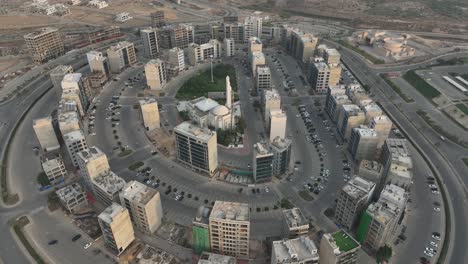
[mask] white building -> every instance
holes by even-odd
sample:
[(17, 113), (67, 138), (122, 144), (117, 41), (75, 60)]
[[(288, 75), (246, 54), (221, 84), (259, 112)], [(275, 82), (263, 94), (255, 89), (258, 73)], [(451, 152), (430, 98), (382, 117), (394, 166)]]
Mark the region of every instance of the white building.
[(271, 73), (270, 68), (266, 65), (262, 65), (264, 66), (257, 66), (257, 74), (255, 78), (256, 78), (256, 85), (257, 91), (268, 90), (271, 88)]
[(307, 236), (303, 235), (296, 238), (292, 239), (277, 241), (273, 241), (272, 249), (271, 264), (319, 264), (319, 257), (318, 250), (314, 242)]
[(105, 1), (96, 0), (92, 0), (88, 2), (88, 5), (91, 6), (95, 7), (99, 9), (101, 9), (107, 7), (108, 7), (108, 3)]
[(67, 174), (67, 171), (64, 164), (63, 159), (59, 156), (52, 159), (49, 159), (42, 161), (41, 165), (45, 174), (52, 185), (58, 184), (64, 180)]
[(269, 126), (268, 121), (269, 123), (270, 114), (270, 110), (277, 110), (281, 109), (281, 98), (277, 90), (275, 89), (271, 89), (273, 90), (263, 90), (262, 97), (262, 101), (264, 113), (265, 121), (267, 122), (267, 126)]
[(235, 42), (233, 38), (225, 38), (223, 42), (224, 56), (227, 57), (231, 57), (235, 55)]
[(86, 140), (81, 130), (77, 130), (68, 133), (64, 135), (64, 140), (68, 154), (70, 158), (72, 161), (73, 166), (77, 167), (79, 165), (78, 163), (77, 156), (80, 151), (87, 149), (87, 145)]
[(53, 117), (49, 116), (47, 117), (33, 120), (33, 128), (37, 137), (39, 142), (42, 149), (43, 150), (47, 152), (57, 150), (61, 147), (59, 143), (52, 124), (52, 118)]
[(146, 100), (139, 100), (140, 110), (141, 117), (146, 131), (151, 131), (157, 128), (160, 128), (160, 119), (158, 107), (158, 103), (153, 99), (150, 99)]
[(180, 72), (185, 70), (185, 60), (184, 53), (183, 49), (176, 47), (175, 47), (171, 49), (170, 48), (168, 56), (169, 62), (169, 67), (171, 71), (175, 76), (176, 72)]
[(63, 138), (65, 134), (75, 131), (76, 131), (81, 129), (78, 115), (76, 111), (71, 111), (67, 112), (63, 112), (58, 115), (59, 128), (62, 136)]
[(278, 110), (276, 109), (274, 110), (270, 110), (269, 112), (270, 118), (269, 116), (270, 132), (270, 141), (272, 141), (277, 137), (281, 138), (279, 139), (283, 139), (287, 136), (286, 135), (287, 116), (282, 110)]
[(86, 198), (86, 195), (79, 184), (78, 183), (74, 183), (56, 191), (56, 193), (61, 203), (68, 212), (73, 213), (77, 212), (77, 210), (82, 208), (88, 205), (88, 202)]
[(115, 16), (115, 21), (123, 23), (123, 22), (133, 19), (133, 18), (129, 13), (125, 12), (121, 13), (120, 13)]
[(85, 115), (87, 106), (89, 102), (85, 94), (82, 79), (82, 73), (72, 73), (64, 76), (64, 77), (61, 83), (62, 89), (62, 99), (75, 101), (77, 105), (79, 115), (82, 117)]
[(145, 74), (148, 87), (152, 90), (161, 91), (164, 87), (166, 84), (167, 80), (165, 63), (162, 60), (158, 59), (153, 59), (148, 62), (145, 66)]
[(222, 52), (221, 44), (218, 40), (214, 39), (212, 39), (207, 43), (201, 44), (201, 45), (194, 43), (189, 44), (189, 46), (187, 50), (188, 57), (190, 64), (195, 65), (202, 62), (212, 59), (220, 58), (221, 56), (221, 50)]
[(92, 179), (94, 193), (97, 199), (103, 204), (107, 206), (111, 205), (114, 202), (120, 202), (119, 194), (125, 186), (126, 182), (122, 178), (118, 176), (112, 171), (108, 171), (108, 174), (102, 174)]
[(252, 73), (254, 77), (256, 76), (257, 72), (257, 66), (264, 65), (266, 64), (266, 62), (264, 54), (261, 52), (253, 52), (252, 55), (251, 61)]

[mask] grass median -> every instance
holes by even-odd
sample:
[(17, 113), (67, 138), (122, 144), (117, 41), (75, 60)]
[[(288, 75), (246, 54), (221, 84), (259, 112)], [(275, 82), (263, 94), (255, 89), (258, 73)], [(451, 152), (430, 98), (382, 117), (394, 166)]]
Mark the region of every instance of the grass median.
[(399, 95), (405, 102), (410, 103), (414, 102), (414, 99), (408, 96), (402, 92), (400, 87), (398, 86), (391, 80), (387, 77), (383, 75), (382, 74), (382, 79)]
[(434, 122), (425, 111), (419, 110), (418, 109), (417, 113), (431, 128), (441, 135), (459, 145), (463, 147), (468, 149), (468, 142), (462, 140), (456, 136), (448, 132)]
[(24, 227), (29, 224), (29, 220), (26, 216), (22, 216), (18, 218), (13, 220), (10, 220), (10, 225), (13, 229), (16, 235), (28, 252), (35, 261), (39, 264), (44, 264), (46, 263), (42, 258), (36, 251), (35, 249), (29, 241), (26, 236), (24, 232)]
[(438, 90), (428, 83), (422, 78), (413, 70), (410, 70), (403, 75), (403, 78), (410, 84), (425, 97), (430, 100), (431, 100), (441, 95), (441, 94)]

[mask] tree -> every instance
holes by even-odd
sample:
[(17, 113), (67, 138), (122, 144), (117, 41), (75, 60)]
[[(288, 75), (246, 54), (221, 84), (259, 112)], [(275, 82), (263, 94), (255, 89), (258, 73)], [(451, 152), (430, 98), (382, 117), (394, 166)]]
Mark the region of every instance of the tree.
[(42, 186), (47, 186), (51, 184), (47, 176), (44, 172), (41, 172), (37, 177), (37, 182)]
[(385, 261), (386, 262), (391, 258), (392, 254), (392, 248), (387, 245), (384, 246), (379, 248), (376, 254), (376, 257), (377, 263), (381, 263)]

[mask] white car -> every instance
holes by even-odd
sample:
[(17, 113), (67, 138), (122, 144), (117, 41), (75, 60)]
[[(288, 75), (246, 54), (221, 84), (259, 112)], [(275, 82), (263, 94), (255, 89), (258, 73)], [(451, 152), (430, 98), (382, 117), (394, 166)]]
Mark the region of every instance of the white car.
[(434, 211), (439, 212), (440, 212), (441, 209), (439, 207), (435, 207), (434, 210)]
[(84, 247), (84, 249), (88, 249), (92, 244), (92, 242), (87, 243)]
[(427, 185), (431, 188), (437, 188), (437, 186), (433, 184), (432, 184)]
[(439, 194), (439, 191), (435, 190), (431, 192), (434, 194)]
[(435, 240), (440, 241), (441, 240), (439, 236), (435, 235), (432, 235), (432, 238)]
[(430, 241), (430, 245), (437, 248), (438, 246), (438, 244), (436, 242)]
[(429, 257), (433, 257), (435, 255), (433, 253), (426, 251), (424, 251), (424, 254)]
[(436, 253), (436, 250), (432, 248), (428, 247), (426, 247), (426, 251), (433, 253)]

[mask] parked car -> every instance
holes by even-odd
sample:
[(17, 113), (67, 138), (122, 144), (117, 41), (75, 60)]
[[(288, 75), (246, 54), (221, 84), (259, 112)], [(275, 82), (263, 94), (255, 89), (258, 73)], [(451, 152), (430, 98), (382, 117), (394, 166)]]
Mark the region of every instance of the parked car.
[(81, 234), (79, 234), (75, 235), (72, 239), (72, 242), (74, 242), (80, 239), (81, 238)]

